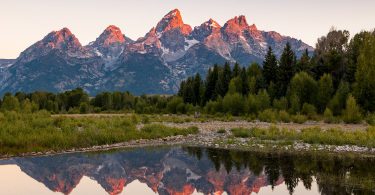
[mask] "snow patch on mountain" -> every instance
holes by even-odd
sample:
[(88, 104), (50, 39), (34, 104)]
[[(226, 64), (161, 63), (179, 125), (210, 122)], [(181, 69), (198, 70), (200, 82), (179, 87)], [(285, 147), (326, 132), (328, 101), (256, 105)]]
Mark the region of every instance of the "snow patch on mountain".
[(186, 51), (196, 44), (197, 44), (200, 42), (195, 39), (193, 39), (189, 40), (185, 38), (185, 43), (189, 44), (186, 46), (185, 47), (185, 51)]
[(194, 39), (189, 39), (185, 38), (185, 45), (183, 50), (172, 51), (168, 48), (166, 47), (162, 44), (160, 49), (162, 50), (162, 58), (167, 62), (172, 62), (177, 60), (183, 57), (190, 48), (196, 44), (197, 44), (200, 42)]

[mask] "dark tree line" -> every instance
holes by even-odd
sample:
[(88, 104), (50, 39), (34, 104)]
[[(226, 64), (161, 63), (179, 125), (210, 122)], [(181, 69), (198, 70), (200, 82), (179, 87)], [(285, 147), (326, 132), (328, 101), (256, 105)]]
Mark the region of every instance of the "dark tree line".
[(0, 100), (0, 111), (16, 111), (29, 113), (41, 110), (46, 110), (52, 113), (75, 113), (108, 112), (119, 111), (145, 113), (165, 113), (169, 112), (167, 109), (168, 103), (171, 98), (170, 96), (145, 96), (147, 95), (139, 96), (135, 96), (128, 92), (105, 92), (98, 94), (94, 97), (89, 97), (89, 95), (80, 88), (79, 88), (61, 93), (53, 93), (37, 91), (37, 92), (28, 93), (18, 92), (13, 95), (9, 93), (5, 94), (2, 100)]

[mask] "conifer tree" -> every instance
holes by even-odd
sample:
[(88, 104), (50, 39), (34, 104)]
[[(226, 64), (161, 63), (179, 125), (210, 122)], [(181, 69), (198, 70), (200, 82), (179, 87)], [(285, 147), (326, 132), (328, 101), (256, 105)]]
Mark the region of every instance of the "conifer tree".
[(242, 95), (247, 95), (249, 92), (249, 81), (247, 73), (246, 75), (246, 70), (244, 66), (241, 71), (240, 76), (242, 84)]
[(223, 70), (220, 73), (218, 79), (218, 81), (215, 86), (217, 95), (219, 95), (222, 97), (224, 97), (228, 90), (229, 85), (231, 78), (232, 72), (231, 74), (231, 69), (229, 63), (225, 63)]
[(279, 90), (278, 96), (285, 96), (288, 87), (291, 79), (292, 79), (295, 72), (296, 58), (295, 54), (291, 48), (291, 47), (290, 43), (287, 43), (281, 56), (279, 64), (279, 74), (278, 78)]
[(194, 104), (196, 100), (195, 98), (194, 87), (194, 77), (189, 77), (186, 81), (183, 94), (184, 94), (183, 97), (183, 101), (186, 103), (190, 103)]
[(310, 65), (310, 58), (308, 50), (306, 49), (305, 51), (299, 60), (296, 65), (296, 72), (300, 72), (304, 71), (305, 72), (310, 73), (311, 70), (309, 69), (311, 68)]
[(213, 68), (209, 70), (209, 71), (207, 75), (206, 80), (204, 98), (204, 103), (210, 101), (208, 100), (212, 100), (216, 99), (217, 95), (215, 91), (216, 85), (218, 78), (219, 67), (216, 63)]
[(194, 98), (193, 105), (199, 105), (201, 103), (201, 99), (202, 85), (203, 84), (199, 73), (197, 73), (194, 79), (193, 88), (194, 94)]
[(240, 65), (237, 63), (236, 62), (233, 68), (232, 74), (232, 78), (239, 76), (241, 71)]
[(263, 63), (263, 75), (267, 85), (269, 85), (270, 82), (274, 82), (274, 84), (277, 80), (277, 78), (278, 66), (276, 56), (275, 56), (271, 47), (269, 47), (268, 51), (265, 57), (265, 59)]

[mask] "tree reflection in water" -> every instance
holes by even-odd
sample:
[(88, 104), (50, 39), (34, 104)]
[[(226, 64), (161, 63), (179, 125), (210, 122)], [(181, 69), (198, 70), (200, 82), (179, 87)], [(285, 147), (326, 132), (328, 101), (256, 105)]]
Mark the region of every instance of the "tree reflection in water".
[(324, 154), (307, 154), (252, 152), (207, 148), (191, 147), (175, 147), (171, 148), (147, 148), (122, 150), (109, 152), (68, 154), (51, 156), (20, 158), (15, 158), (8, 160), (0, 160), (0, 164), (15, 164), (20, 167), (22, 171), (34, 179), (42, 183), (51, 190), (68, 194), (78, 185), (84, 175), (96, 181), (110, 194), (120, 194), (126, 186), (136, 180), (146, 184), (150, 189), (160, 194), (190, 194), (196, 191), (208, 194), (227, 192), (229, 194), (248, 194), (255, 192), (266, 186), (274, 187), (280, 185), (285, 185), (290, 194), (294, 193), (297, 185), (302, 183), (307, 190), (311, 189), (313, 182), (317, 183), (320, 194), (375, 194), (375, 159), (368, 157), (343, 156)]
[(229, 173), (234, 166), (238, 170), (247, 168), (256, 175), (260, 175), (264, 171), (270, 184), (273, 188), (278, 180), (282, 177), (291, 195), (300, 180), (306, 189), (311, 189), (313, 178), (315, 178), (321, 194), (375, 194), (375, 162), (375, 158), (352, 156), (344, 156), (328, 154), (288, 154), (238, 151), (234, 150), (216, 149), (188, 148), (184, 148), (189, 154), (194, 155), (202, 153), (206, 153), (208, 157), (213, 163), (218, 171), (222, 165)]

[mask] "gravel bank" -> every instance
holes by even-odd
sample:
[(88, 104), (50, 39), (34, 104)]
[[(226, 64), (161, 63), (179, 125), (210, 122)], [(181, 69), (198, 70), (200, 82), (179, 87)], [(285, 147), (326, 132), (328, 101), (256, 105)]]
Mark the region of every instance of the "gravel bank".
[(221, 129), (229, 130), (233, 128), (251, 128), (255, 127), (262, 128), (268, 128), (271, 126), (275, 126), (279, 128), (283, 128), (295, 130), (299, 130), (309, 128), (318, 127), (324, 130), (335, 128), (344, 130), (348, 131), (359, 130), (364, 130), (369, 126), (366, 124), (329, 124), (321, 122), (317, 122), (309, 121), (303, 124), (291, 123), (275, 123), (259, 122), (237, 121), (224, 122), (222, 121), (210, 121), (208, 122), (197, 122), (175, 123), (163, 123), (164, 125), (183, 128), (194, 126), (198, 127), (200, 131), (204, 133), (214, 131)]

